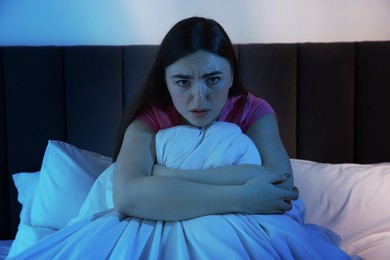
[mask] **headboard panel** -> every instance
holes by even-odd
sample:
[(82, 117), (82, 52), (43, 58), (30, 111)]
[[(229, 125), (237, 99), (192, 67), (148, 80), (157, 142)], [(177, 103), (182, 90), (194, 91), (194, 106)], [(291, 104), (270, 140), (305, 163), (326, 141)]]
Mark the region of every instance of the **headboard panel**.
[(356, 130), (355, 138), (356, 146), (355, 161), (364, 163), (389, 161), (390, 153), (390, 138), (389, 136), (390, 130), (390, 51), (389, 42), (363, 42), (356, 45), (356, 109), (355, 114), (356, 122), (355, 126)]
[[(279, 126), (284, 143), (291, 157), (297, 157), (297, 101), (298, 53), (298, 44), (250, 44), (239, 47), (239, 61), (244, 83), (255, 95), (265, 98), (277, 111), (279, 118)], [(290, 138), (287, 136), (294, 136), (294, 138)]]
[(7, 148), (6, 157), (9, 173), (24, 171), (30, 168), (31, 170), (39, 169), (44, 149), (42, 143), (47, 142), (46, 138), (49, 136), (62, 139), (66, 136), (65, 131), (63, 95), (64, 87), (63, 72), (63, 61), (62, 50), (58, 48), (5, 48), (3, 51), (3, 85), (5, 96), (5, 121), (1, 123), (5, 127)]
[(67, 141), (71, 143), (80, 145), (81, 147), (107, 155), (111, 155), (116, 137), (118, 123), (122, 114), (123, 100), (123, 72), (122, 57), (123, 50), (119, 47), (69, 47), (64, 49), (64, 77), (66, 85), (64, 100), (65, 98)]
[[(298, 89), (298, 138), (299, 156), (332, 162), (354, 162), (354, 123), (355, 75), (355, 46), (347, 43), (335, 43), (333, 44), (307, 44), (303, 45), (299, 48)], [(338, 149), (330, 149), (330, 147), (338, 147)]]
[[(0, 239), (12, 238), (17, 230), (19, 208), (11, 176), (14, 172), (39, 170), (48, 139), (57, 139), (69, 142), (82, 148), (111, 156), (115, 144), (117, 129), (123, 110), (132, 99), (136, 90), (143, 82), (158, 46), (138, 46), (13, 47), (0, 47), (0, 206), (3, 213), (0, 217)], [(390, 41), (378, 42), (268, 44), (243, 44), (235, 45), (244, 82), (251, 91), (269, 101), (278, 113), (282, 138), (291, 157), (333, 163), (345, 162), (370, 163), (389, 161), (390, 103)]]

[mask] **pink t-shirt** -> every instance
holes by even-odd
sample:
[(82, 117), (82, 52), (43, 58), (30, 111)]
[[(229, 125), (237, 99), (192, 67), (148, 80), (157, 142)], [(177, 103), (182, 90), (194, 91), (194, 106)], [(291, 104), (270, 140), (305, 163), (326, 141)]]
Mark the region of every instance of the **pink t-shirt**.
[[(221, 121), (234, 123), (238, 125), (245, 134), (250, 127), (257, 119), (266, 114), (270, 113), (275, 114), (273, 108), (264, 100), (255, 96), (249, 92), (246, 96), (242, 95), (231, 97), (228, 98), (226, 103), (222, 110), (220, 115), (217, 121)], [(180, 115), (177, 111), (174, 106), (165, 107), (155, 104), (147, 107), (137, 118), (139, 119), (152, 128), (156, 133), (160, 130), (176, 126), (181, 124)]]

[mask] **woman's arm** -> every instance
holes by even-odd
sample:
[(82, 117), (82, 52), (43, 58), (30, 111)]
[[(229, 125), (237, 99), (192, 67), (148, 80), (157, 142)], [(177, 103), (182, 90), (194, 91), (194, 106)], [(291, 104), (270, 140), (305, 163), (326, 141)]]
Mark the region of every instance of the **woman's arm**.
[(189, 181), (193, 182), (216, 185), (241, 185), (245, 184), (249, 180), (258, 177), (262, 176), (261, 171), (261, 166), (250, 164), (233, 165), (207, 169), (196, 169), (192, 170), (174, 169), (157, 164), (155, 164), (153, 168), (153, 176), (172, 177), (178, 178)]
[(297, 195), (293, 192), (276, 188), (272, 183), (285, 181), (286, 177), (282, 175), (274, 176), (267, 176), (256, 178), (244, 185), (215, 185), (198, 183), (176, 178), (170, 178), (158, 176), (151, 176), (152, 170), (155, 163), (154, 133), (150, 128), (140, 121), (135, 120), (127, 129), (120, 153), (116, 162), (116, 167), (113, 180), (113, 195), (115, 208), (121, 213), (136, 217), (160, 220), (181, 220), (211, 214), (222, 214), (232, 212), (259, 213), (278, 213), (288, 210), (291, 206), (283, 200), (293, 200)]
[(229, 212), (239, 211), (238, 203), (239, 195), (239, 187), (231, 186), (213, 186), (191, 182), (174, 178), (151, 176), (152, 169), (155, 162), (155, 147), (154, 145), (155, 133), (147, 126), (143, 122), (135, 120), (131, 123), (126, 132), (120, 153), (116, 162), (116, 167), (113, 180), (113, 196), (115, 208), (121, 213), (128, 215), (149, 219), (168, 220), (175, 220), (186, 219), (209, 214), (221, 214)]
[(277, 120), (274, 114), (268, 114), (261, 117), (255, 121), (248, 131), (247, 134), (252, 140), (255, 144), (261, 156), (264, 168), (267, 168), (267, 172), (272, 174), (289, 173), (292, 175), (286, 182), (280, 184), (279, 186), (285, 189), (290, 190), (294, 190), (294, 182), (292, 169), (289, 157), (280, 138)]

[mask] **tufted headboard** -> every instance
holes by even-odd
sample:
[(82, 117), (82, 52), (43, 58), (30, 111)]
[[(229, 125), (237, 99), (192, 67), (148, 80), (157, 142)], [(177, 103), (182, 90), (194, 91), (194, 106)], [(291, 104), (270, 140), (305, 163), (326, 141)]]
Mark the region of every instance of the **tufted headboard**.
[[(82, 148), (111, 156), (115, 144), (117, 129), (123, 110), (132, 99), (135, 91), (142, 83), (158, 47), (144, 45), (142, 46), (0, 47), (0, 208), (2, 213), (0, 217), (0, 239), (13, 239), (19, 220), (18, 216), (20, 208), (11, 175), (17, 172), (39, 170), (45, 148), (49, 139), (63, 140)], [(244, 84), (255, 94), (269, 101), (278, 114), (282, 138), (291, 157), (331, 163), (349, 162), (362, 163), (372, 163), (390, 161), (390, 41), (380, 42), (309, 43), (283, 44), (235, 44)]]

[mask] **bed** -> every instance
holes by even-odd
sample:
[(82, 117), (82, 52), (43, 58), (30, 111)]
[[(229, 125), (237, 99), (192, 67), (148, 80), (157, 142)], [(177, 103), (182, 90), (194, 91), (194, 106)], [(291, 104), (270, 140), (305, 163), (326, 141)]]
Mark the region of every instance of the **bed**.
[[(302, 43), (286, 44), (235, 44), (244, 82), (251, 92), (267, 100), (277, 110), (281, 135), (291, 159), (297, 185), (306, 208), (305, 222), (323, 226), (340, 236), (340, 247), (348, 253), (368, 259), (388, 259), (390, 255), (390, 208), (388, 204), (390, 197), (390, 139), (388, 135), (390, 131), (390, 41), (373, 42)], [(0, 257), (5, 257), (13, 241), (21, 248), (26, 245), (22, 238), (30, 237), (29, 244), (59, 229), (77, 214), (91, 187), (103, 170), (109, 166), (119, 122), (124, 108), (131, 102), (149, 67), (157, 50), (157, 46), (138, 45), (134, 46), (82, 46), (0, 47), (0, 199), (2, 213), (0, 217)], [(69, 209), (59, 217), (65, 207)], [(73, 193), (74, 199), (68, 197)]]

